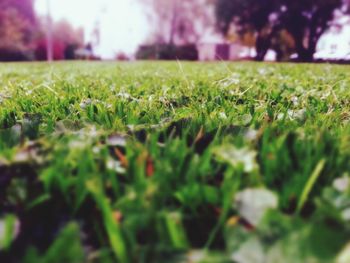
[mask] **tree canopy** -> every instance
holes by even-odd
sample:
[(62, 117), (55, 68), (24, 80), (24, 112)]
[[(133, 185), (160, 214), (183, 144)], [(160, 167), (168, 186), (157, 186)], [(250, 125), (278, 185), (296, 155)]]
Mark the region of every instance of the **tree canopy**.
[(153, 43), (170, 44), (183, 44), (196, 43), (204, 31), (210, 27), (210, 25), (215, 23), (215, 20), (207, 4), (214, 0), (188, 0), (184, 1), (178, 0), (139, 0), (144, 4), (151, 22), (153, 30), (148, 41)]
[(19, 60), (26, 59), (26, 52), (30, 49), (30, 45), (33, 37), (33, 32), (35, 24), (35, 15), (33, 7), (33, 0), (0, 0), (0, 60)]
[[(33, 5), (34, 0), (0, 0), (0, 60), (4, 61), (23, 60), (31, 60), (35, 59), (42, 60), (46, 59), (47, 42), (46, 33), (48, 18), (36, 16)], [(75, 56), (75, 50), (84, 45), (84, 33), (82, 28), (76, 29), (67, 21), (63, 20), (52, 23), (52, 29), (54, 56), (55, 59), (73, 59)]]
[(248, 32), (253, 32), (256, 36), (256, 42), (257, 60), (263, 60), (267, 50), (273, 46), (273, 42), (278, 40), (283, 31), (293, 38), (295, 47), (295, 51), (298, 55), (298, 59), (302, 61), (311, 61), (315, 52), (317, 43), (320, 37), (329, 26), (333, 18), (334, 11), (345, 3), (341, 0), (267, 0), (263, 1), (259, 0), (217, 0), (216, 7), (216, 18), (218, 27), (222, 33), (226, 35), (229, 31), (231, 24), (238, 26), (238, 33), (242, 35)]

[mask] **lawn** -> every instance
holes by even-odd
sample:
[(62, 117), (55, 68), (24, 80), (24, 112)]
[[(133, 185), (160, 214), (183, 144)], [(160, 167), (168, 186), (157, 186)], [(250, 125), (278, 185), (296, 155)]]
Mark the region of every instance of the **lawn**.
[(195, 63), (175, 62), (96, 63), (70, 62), (50, 65), (42, 63), (14, 64), (0, 64), (0, 262), (48, 263), (111, 262), (236, 262), (241, 263), (350, 262), (350, 67), (322, 64)]

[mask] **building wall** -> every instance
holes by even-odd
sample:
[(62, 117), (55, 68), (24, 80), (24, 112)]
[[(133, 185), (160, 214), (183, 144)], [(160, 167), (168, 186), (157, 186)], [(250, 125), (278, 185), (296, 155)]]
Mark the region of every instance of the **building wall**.
[(202, 44), (198, 44), (197, 47), (200, 61), (204, 61), (225, 60), (238, 60), (241, 56), (242, 52), (245, 48), (238, 44), (218, 44), (204, 43)]

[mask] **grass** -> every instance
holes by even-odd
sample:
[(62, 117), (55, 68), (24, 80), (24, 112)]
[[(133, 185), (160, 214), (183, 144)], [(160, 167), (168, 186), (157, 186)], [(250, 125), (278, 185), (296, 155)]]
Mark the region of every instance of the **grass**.
[(134, 63), (80, 63), (34, 64), (1, 64), (0, 70), (0, 262), (245, 262), (349, 262), (350, 208), (350, 78), (348, 66), (291, 64), (138, 62)]

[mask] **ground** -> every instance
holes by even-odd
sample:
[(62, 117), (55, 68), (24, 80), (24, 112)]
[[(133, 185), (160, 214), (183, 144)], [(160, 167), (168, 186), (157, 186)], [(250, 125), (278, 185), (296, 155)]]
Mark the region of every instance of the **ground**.
[(244, 263), (283, 262), (350, 262), (350, 73), (349, 66), (297, 64), (148, 62), (122, 63), (94, 63), (73, 62), (48, 64), (0, 64), (0, 262), (240, 262)]

